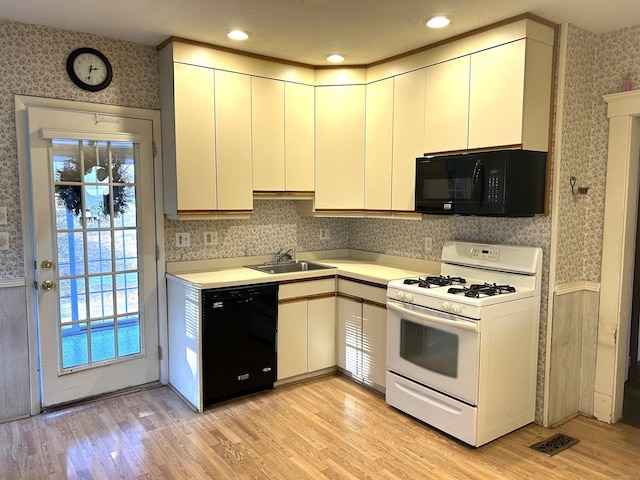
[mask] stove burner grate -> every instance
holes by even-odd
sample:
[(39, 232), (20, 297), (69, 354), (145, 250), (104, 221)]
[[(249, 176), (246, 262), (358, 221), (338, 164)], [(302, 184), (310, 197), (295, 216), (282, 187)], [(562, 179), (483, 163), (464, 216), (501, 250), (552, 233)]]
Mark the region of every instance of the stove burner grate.
[(462, 277), (458, 277), (444, 276), (440, 275), (438, 276), (428, 276), (424, 278), (410, 279), (405, 279), (403, 283), (407, 285), (416, 285), (422, 288), (430, 288), (433, 286), (438, 287), (447, 286), (455, 284), (465, 284), (466, 280)]
[(463, 294), (468, 297), (473, 298), (480, 298), (480, 296), (491, 296), (506, 293), (512, 293), (516, 291), (515, 287), (508, 285), (502, 285), (483, 283), (485, 284), (473, 284), (468, 287), (453, 287), (448, 289), (448, 293), (455, 294)]

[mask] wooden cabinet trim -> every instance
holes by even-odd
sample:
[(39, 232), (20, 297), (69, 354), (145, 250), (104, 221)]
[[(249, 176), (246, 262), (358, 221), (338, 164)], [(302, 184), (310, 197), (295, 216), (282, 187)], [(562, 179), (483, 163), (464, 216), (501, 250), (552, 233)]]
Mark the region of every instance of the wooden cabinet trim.
[(315, 294), (303, 296), (287, 298), (278, 301), (278, 305), (299, 302), (303, 301), (335, 297), (336, 296), (335, 292), (326, 292), (328, 293)]
[(386, 305), (378, 302), (348, 294), (339, 292), (335, 295), (339, 298), (341, 298), (355, 302), (382, 308), (386, 309)]
[(324, 275), (326, 276), (321, 276), (306, 278), (287, 280), (279, 281), (280, 286), (281, 285), (297, 283), (309, 282), (321, 280), (331, 279), (335, 279), (335, 275)]
[(370, 281), (358, 279), (351, 277), (339, 274), (336, 278), (356, 283), (358, 283), (370, 286), (381, 288), (386, 290), (387, 286), (387, 284), (383, 284), (377, 283)]
[(362, 301), (363, 304), (372, 306), (382, 308), (386, 310), (386, 304), (381, 304), (381, 303), (366, 299), (363, 298)]

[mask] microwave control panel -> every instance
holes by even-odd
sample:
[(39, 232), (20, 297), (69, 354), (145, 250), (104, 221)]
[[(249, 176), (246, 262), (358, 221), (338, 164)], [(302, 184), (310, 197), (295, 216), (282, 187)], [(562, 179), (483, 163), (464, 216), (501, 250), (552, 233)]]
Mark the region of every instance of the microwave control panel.
[(503, 188), (500, 182), (500, 176), (498, 175), (498, 171), (494, 170), (495, 171), (490, 171), (487, 180), (487, 190), (486, 201), (492, 203), (502, 203), (502, 197), (501, 193)]

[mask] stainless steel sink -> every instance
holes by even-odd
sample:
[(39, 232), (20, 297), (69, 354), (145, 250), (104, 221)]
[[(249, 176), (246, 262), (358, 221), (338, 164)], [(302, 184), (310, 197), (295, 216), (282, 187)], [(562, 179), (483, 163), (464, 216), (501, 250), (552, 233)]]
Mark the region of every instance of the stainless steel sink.
[(257, 270), (265, 273), (272, 274), (289, 273), (294, 272), (309, 271), (327, 269), (335, 268), (336, 267), (311, 262), (301, 261), (296, 262), (276, 263), (269, 263), (258, 265), (245, 266), (245, 267)]

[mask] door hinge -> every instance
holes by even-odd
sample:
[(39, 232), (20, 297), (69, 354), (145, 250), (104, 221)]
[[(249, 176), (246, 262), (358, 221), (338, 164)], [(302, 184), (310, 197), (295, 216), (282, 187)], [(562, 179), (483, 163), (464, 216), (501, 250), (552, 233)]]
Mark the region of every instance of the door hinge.
[(158, 359), (161, 360), (162, 360), (162, 346), (158, 346)]
[(160, 259), (160, 248), (157, 244), (156, 246), (156, 261), (159, 261)]
[(157, 148), (156, 143), (154, 140), (152, 143), (153, 154), (153, 158), (155, 158), (157, 154)]

